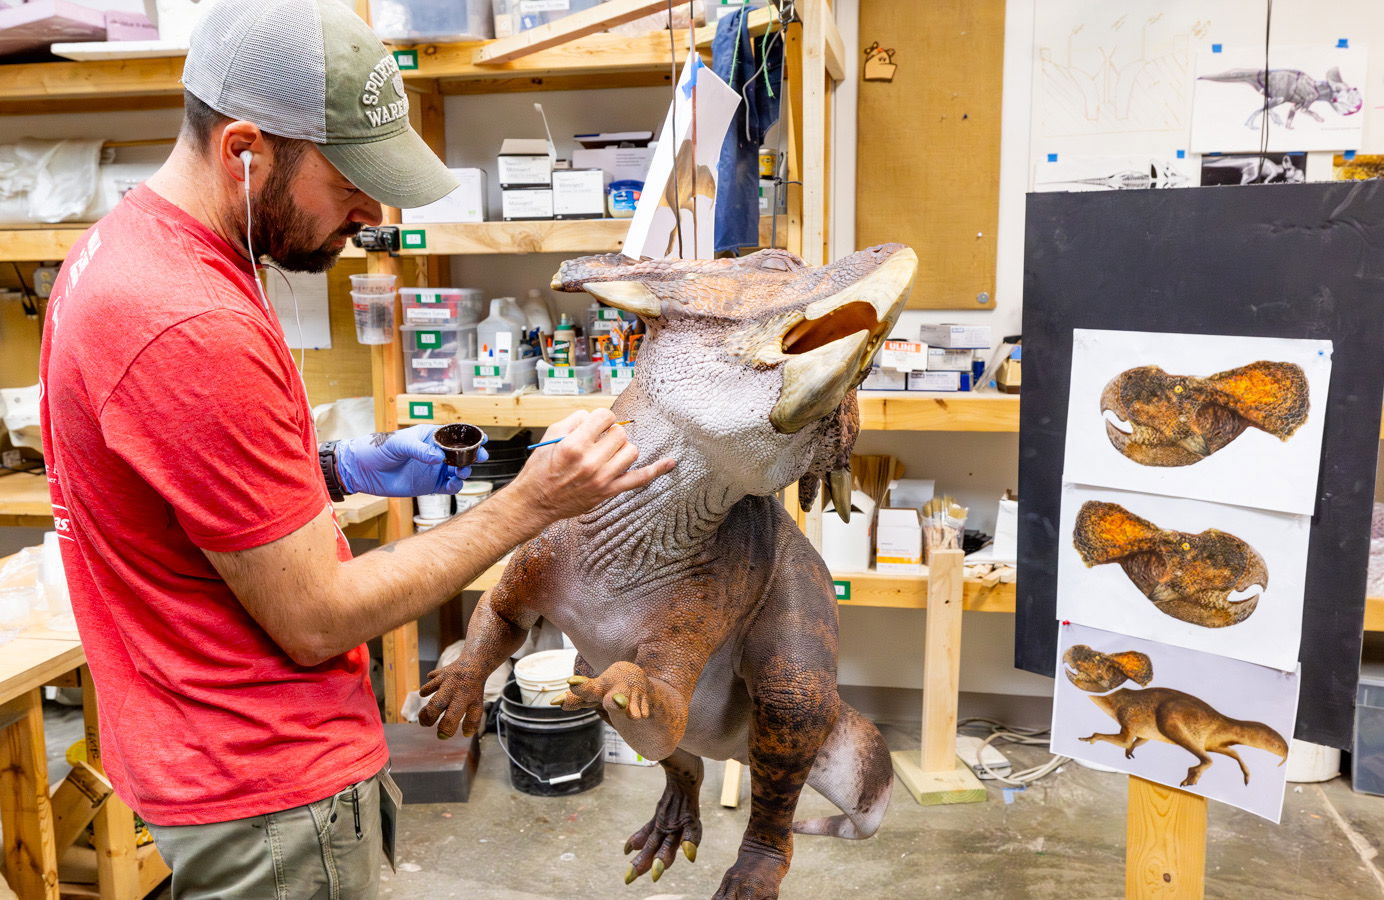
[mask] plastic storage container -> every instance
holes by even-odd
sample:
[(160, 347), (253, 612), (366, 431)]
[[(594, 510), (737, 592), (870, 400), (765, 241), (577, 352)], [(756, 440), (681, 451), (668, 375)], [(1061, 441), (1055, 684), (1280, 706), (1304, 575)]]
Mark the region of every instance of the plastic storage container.
[(540, 360), (536, 366), (539, 389), (545, 394), (568, 395), (578, 395), (599, 393), (601, 383), (599, 363), (571, 366), (554, 366)]
[(460, 339), (461, 329), (455, 326), (414, 325), (402, 325), (401, 331), (404, 359), (406, 389), (409, 393), (454, 394), (461, 390), (460, 363)]
[(493, 0), (493, 5), (495, 37), (504, 37), (556, 21), (570, 14), (598, 6), (604, 0)]
[(624, 391), (632, 381), (634, 373), (634, 367), (629, 365), (602, 365), (601, 374), (601, 389), (604, 394), (617, 396)]
[(1352, 750), (1352, 785), (1355, 791), (1384, 796), (1384, 663), (1362, 662), (1357, 693), (1357, 703), (1355, 715), (1355, 732)]
[(491, 2), (487, 0), (369, 0), (372, 28), (382, 40), (400, 42), (454, 42), (490, 39), (495, 37)]
[(467, 359), (461, 360), (461, 387), (463, 393), (493, 394), (507, 394), (536, 383), (535, 364), (540, 361), (536, 356), (510, 361), (491, 359), (483, 360)]
[(482, 292), (472, 289), (450, 288), (400, 287), (399, 293), (403, 310), (403, 319), (405, 324), (475, 325), (480, 321)]

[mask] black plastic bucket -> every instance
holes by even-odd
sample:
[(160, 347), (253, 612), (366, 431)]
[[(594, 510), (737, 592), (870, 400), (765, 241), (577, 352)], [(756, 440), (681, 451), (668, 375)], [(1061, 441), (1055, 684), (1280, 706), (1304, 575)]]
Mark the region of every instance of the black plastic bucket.
[(601, 783), (604, 772), (604, 741), (603, 722), (594, 710), (565, 711), (558, 707), (535, 707), (524, 705), (517, 684), (511, 680), (501, 696), (496, 724), (497, 738), (501, 748), (509, 758), (511, 783), (515, 789), (534, 796), (563, 796), (581, 793)]

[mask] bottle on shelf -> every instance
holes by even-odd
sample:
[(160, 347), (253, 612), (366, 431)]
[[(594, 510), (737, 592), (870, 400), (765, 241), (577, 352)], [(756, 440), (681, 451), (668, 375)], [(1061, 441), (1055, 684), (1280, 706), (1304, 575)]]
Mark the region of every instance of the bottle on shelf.
[(488, 359), (509, 361), (520, 358), (520, 349), (523, 330), (522, 325), (509, 317), (506, 313), (506, 299), (513, 303), (513, 298), (493, 298), (490, 305), (490, 314), (477, 327), (477, 344), (484, 349), (481, 354)]
[(554, 366), (571, 366), (578, 362), (576, 357), (577, 339), (575, 326), (568, 314), (563, 312), (553, 334), (551, 361)]
[(530, 330), (537, 329), (541, 335), (552, 335), (554, 331), (554, 324), (547, 300), (540, 289), (530, 288), (520, 306), (525, 318), (525, 327)]

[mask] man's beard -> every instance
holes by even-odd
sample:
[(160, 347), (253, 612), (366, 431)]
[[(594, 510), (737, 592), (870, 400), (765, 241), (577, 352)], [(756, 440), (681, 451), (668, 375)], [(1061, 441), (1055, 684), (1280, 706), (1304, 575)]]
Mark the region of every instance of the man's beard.
[(268, 256), (283, 269), (296, 272), (323, 273), (334, 265), (343, 248), (332, 246), (338, 239), (356, 234), (363, 227), (357, 222), (352, 222), (320, 244), (314, 244), (315, 230), (311, 221), (291, 200), (292, 180), (298, 166), (286, 165), (272, 168), (257, 198), (253, 212), (252, 239), (255, 250)]

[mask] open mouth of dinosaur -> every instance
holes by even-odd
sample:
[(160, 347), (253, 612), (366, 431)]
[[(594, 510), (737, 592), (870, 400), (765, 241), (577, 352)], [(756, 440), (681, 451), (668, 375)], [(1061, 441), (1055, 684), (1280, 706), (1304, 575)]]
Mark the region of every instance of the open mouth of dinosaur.
[(865, 331), (874, 336), (886, 333), (889, 323), (880, 321), (876, 308), (867, 302), (857, 300), (848, 302), (819, 318), (803, 320), (792, 326), (782, 338), (782, 351), (788, 355), (798, 355), (810, 352), (840, 339)]
[(1127, 436), (1132, 435), (1134, 430), (1133, 423), (1120, 417), (1114, 410), (1108, 408), (1103, 410), (1103, 417), (1106, 423), (1108, 432), (1118, 433)]

